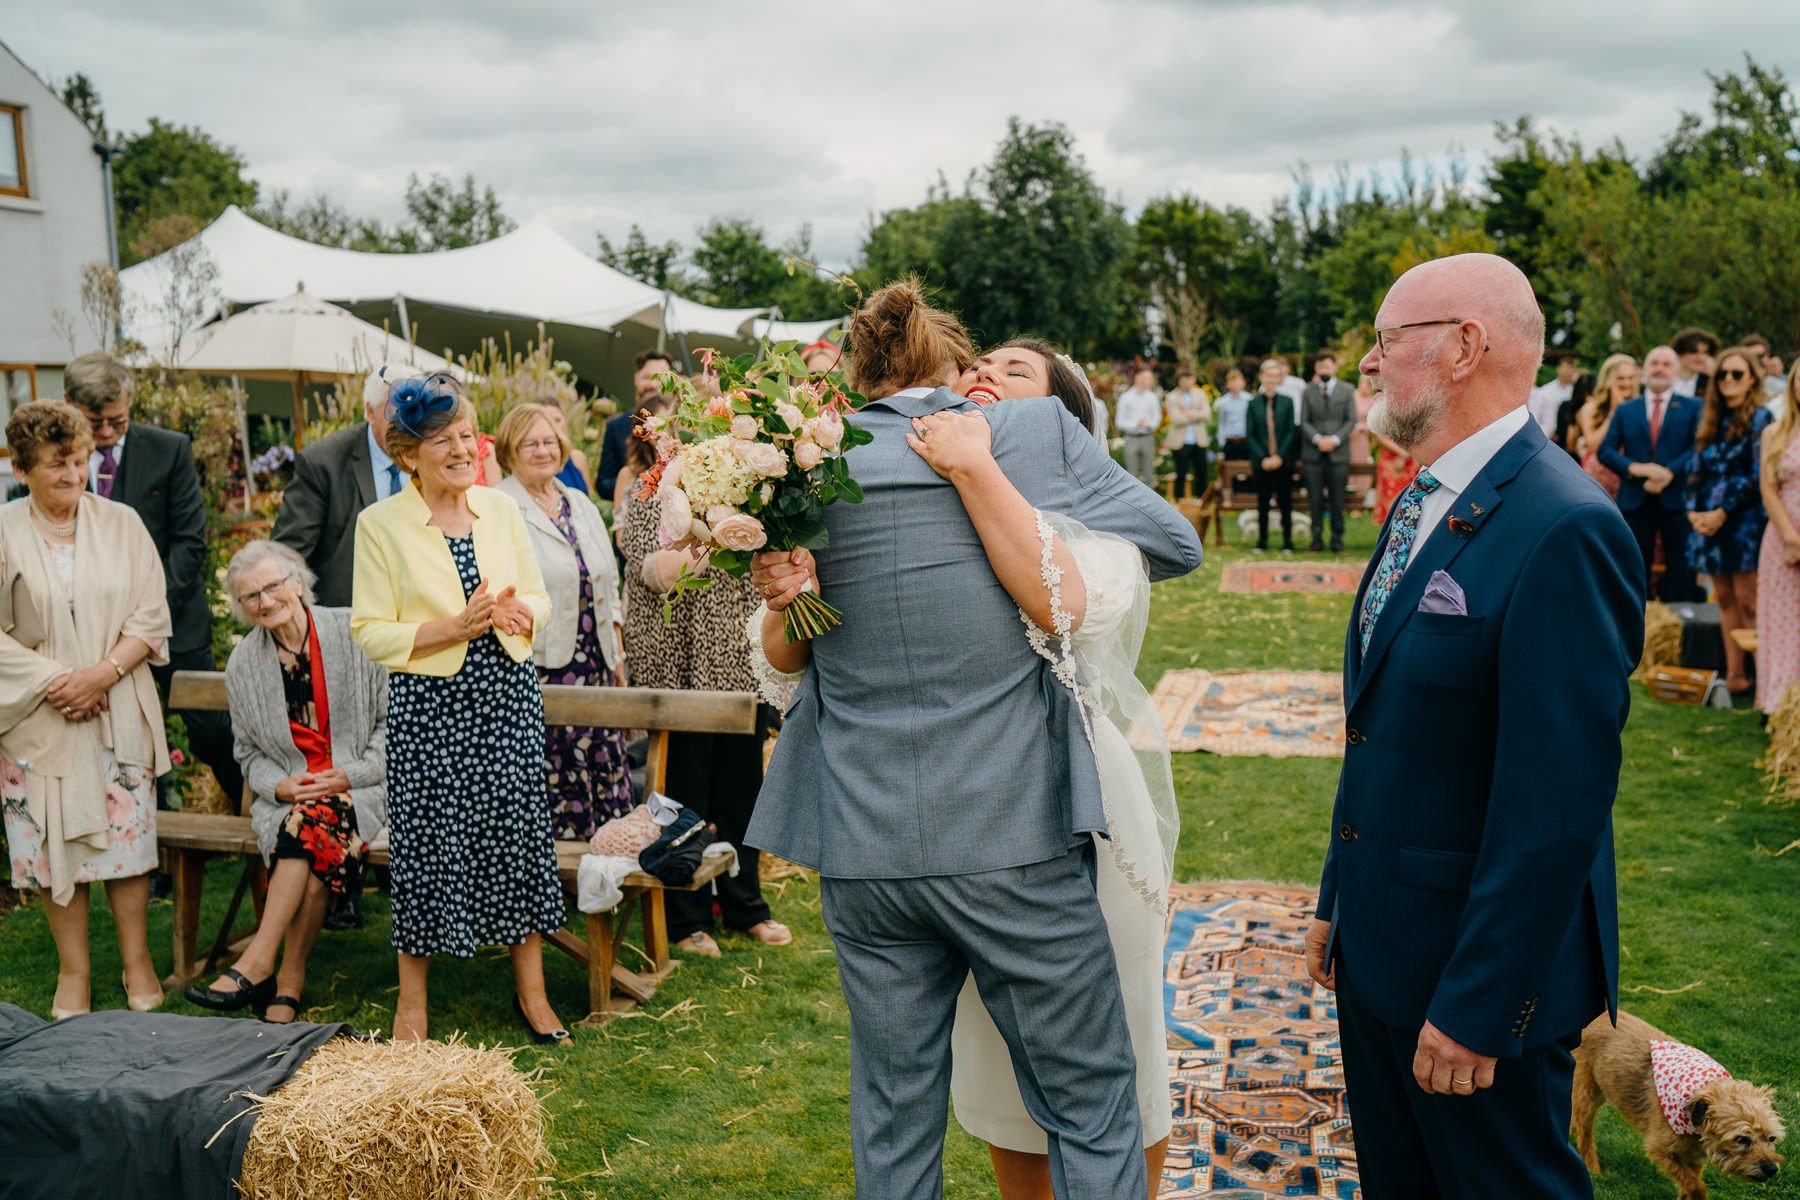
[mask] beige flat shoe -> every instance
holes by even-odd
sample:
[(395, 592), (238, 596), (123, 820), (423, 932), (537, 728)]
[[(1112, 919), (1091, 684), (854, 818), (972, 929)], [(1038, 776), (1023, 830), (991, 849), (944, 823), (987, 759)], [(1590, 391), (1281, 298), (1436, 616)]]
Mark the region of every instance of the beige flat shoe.
[(675, 943), (675, 948), (684, 952), (707, 957), (718, 958), (722, 956), (720, 949), (715, 940), (706, 931), (697, 931)]
[(166, 995), (160, 988), (155, 994), (133, 994), (129, 992), (126, 976), (121, 974), (121, 984), (126, 990), (128, 1006), (133, 1012), (146, 1013), (157, 1011), (165, 1001)]
[(61, 1009), (53, 1004), (50, 1009), (52, 1020), (59, 1022), (75, 1016), (86, 1015), (91, 1011), (90, 1009), (72, 1010)]
[(743, 931), (744, 935), (750, 937), (770, 946), (781, 946), (790, 944), (793, 940), (792, 932), (786, 925), (772, 920), (765, 920)]

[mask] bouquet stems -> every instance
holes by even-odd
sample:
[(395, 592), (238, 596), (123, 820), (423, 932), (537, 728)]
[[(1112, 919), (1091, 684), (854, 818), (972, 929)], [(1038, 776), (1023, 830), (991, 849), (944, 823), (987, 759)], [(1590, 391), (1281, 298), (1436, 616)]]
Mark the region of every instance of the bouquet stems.
[(816, 592), (809, 590), (798, 595), (782, 611), (784, 634), (787, 642), (791, 644), (816, 637), (842, 623), (842, 611), (820, 598)]

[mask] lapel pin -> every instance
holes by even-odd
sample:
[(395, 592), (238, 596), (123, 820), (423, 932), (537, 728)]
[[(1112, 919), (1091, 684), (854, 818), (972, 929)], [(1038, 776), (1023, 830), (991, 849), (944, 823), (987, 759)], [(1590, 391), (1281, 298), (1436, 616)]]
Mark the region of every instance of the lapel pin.
[(1474, 525), (1461, 517), (1452, 515), (1449, 519), (1448, 523), (1450, 530), (1455, 533), (1466, 536), (1474, 531)]
[(1470, 509), (1471, 513), (1476, 516), (1480, 516), (1484, 514), (1485, 510), (1481, 505), (1470, 503)]

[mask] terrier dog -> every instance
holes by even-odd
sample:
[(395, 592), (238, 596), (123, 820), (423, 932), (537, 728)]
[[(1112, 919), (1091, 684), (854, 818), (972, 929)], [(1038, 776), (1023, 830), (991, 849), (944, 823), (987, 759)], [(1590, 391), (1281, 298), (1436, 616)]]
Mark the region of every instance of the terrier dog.
[(1735, 1079), (1704, 1054), (1680, 1043), (1640, 1019), (1620, 1011), (1616, 1030), (1604, 1014), (1587, 1027), (1575, 1056), (1571, 1125), (1577, 1146), (1591, 1174), (1601, 1174), (1594, 1138), (1594, 1121), (1601, 1103), (1610, 1102), (1643, 1137), (1647, 1158), (1678, 1185), (1680, 1200), (1706, 1200), (1707, 1193), (1700, 1171), (1707, 1159), (1725, 1174), (1760, 1183), (1775, 1178), (1783, 1159), (1774, 1146), (1785, 1134), (1769, 1090)]

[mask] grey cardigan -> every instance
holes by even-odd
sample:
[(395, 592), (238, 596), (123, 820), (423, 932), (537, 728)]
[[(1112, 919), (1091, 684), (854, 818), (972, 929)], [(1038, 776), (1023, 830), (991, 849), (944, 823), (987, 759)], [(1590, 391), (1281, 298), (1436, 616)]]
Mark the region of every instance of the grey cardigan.
[[(333, 762), (348, 778), (360, 836), (373, 842), (387, 827), (386, 727), (388, 692), (387, 670), (371, 661), (355, 646), (349, 631), (349, 610), (314, 606), (311, 611), (324, 661)], [(305, 759), (293, 742), (273, 636), (259, 626), (246, 635), (230, 656), (225, 673), (234, 738), (234, 754), (253, 792), (251, 819), (259, 847), (266, 861), (273, 854), (279, 828), (292, 806), (275, 799), (275, 786), (283, 779), (306, 771)]]
[[(516, 479), (509, 474), (495, 489), (511, 497), (522, 511), (553, 607), (549, 623), (540, 627), (532, 651), (537, 666), (554, 669), (566, 666), (574, 656), (577, 637), (579, 578), (576, 556), (562, 534)], [(558, 481), (552, 481), (569, 502), (571, 519), (595, 595), (594, 613), (599, 642), (607, 669), (616, 670), (623, 659), (612, 626), (623, 621), (618, 577), (612, 542), (596, 506), (587, 496)]]

